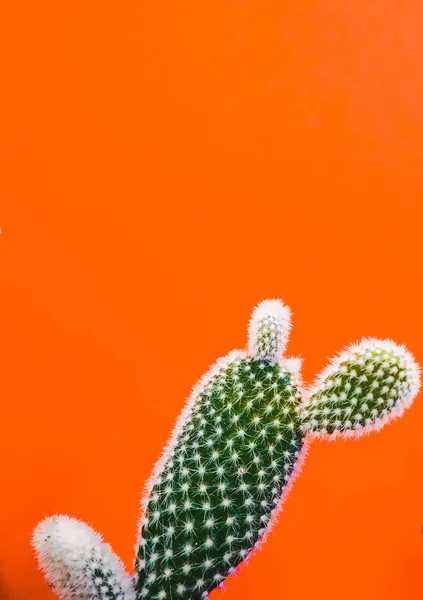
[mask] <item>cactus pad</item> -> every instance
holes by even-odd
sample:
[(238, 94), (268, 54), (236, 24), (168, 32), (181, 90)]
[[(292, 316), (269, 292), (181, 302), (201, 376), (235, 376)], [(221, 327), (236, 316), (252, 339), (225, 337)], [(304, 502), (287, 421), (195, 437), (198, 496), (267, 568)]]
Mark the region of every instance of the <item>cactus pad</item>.
[(296, 409), (299, 395), (292, 376), (284, 366), (266, 358), (255, 360), (242, 353), (234, 353), (213, 368), (209, 381), (202, 387), (178, 437), (152, 488), (142, 528), (142, 538), (138, 558), (138, 566), (141, 570), (137, 590), (140, 596), (150, 598), (171, 597), (172, 592), (191, 599), (199, 598), (221, 583), (249, 553), (263, 534), (288, 482), (302, 447), (302, 435)]
[(375, 429), (379, 429), (393, 418), (400, 416), (414, 398), (419, 386), (419, 373), (415, 363), (409, 352), (404, 347), (387, 340), (368, 339), (350, 347), (335, 358), (318, 379), (316, 384), (306, 395), (301, 412), (303, 420), (303, 431), (312, 433), (351, 436), (358, 436)]

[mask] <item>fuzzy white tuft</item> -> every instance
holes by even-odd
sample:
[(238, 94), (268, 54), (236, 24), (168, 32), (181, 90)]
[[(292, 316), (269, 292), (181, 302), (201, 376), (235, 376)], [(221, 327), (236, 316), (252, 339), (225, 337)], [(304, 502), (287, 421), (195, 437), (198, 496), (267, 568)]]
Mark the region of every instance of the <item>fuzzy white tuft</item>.
[(39, 565), (51, 587), (62, 600), (74, 600), (77, 596), (78, 600), (105, 600), (111, 598), (118, 600), (135, 600), (135, 595), (132, 585), (132, 580), (127, 574), (121, 561), (113, 552), (110, 546), (102, 541), (102, 537), (86, 524), (68, 516), (57, 515), (40, 522), (34, 531), (32, 539), (32, 544), (37, 554)]
[(248, 352), (251, 357), (261, 359), (265, 358), (275, 360), (279, 360), (285, 349), (291, 327), (291, 313), (290, 308), (277, 299), (263, 300), (253, 311), (249, 324)]

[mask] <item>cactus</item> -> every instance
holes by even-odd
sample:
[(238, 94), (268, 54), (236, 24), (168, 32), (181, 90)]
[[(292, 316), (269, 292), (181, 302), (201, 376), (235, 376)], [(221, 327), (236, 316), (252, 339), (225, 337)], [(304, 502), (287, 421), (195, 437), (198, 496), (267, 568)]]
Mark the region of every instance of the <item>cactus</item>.
[(50, 583), (63, 600), (128, 600), (177, 598), (194, 600), (205, 598), (257, 548), (276, 517), (302, 465), (310, 440), (318, 435), (329, 438), (359, 436), (374, 429), (378, 430), (391, 419), (400, 416), (417, 394), (420, 385), (419, 368), (406, 348), (390, 341), (366, 340), (350, 347), (333, 360), (310, 389), (303, 389), (300, 377), (300, 360), (282, 357), (291, 326), (289, 308), (276, 300), (267, 300), (255, 308), (250, 323), (247, 351), (234, 351), (216, 363), (195, 387), (177, 423), (172, 436), (147, 485), (143, 500), (134, 576), (131, 580), (109, 547), (86, 525), (67, 517), (54, 517), (39, 524), (33, 538), (40, 565)]
[(109, 600), (134, 600), (135, 596), (131, 579), (126, 573), (122, 563), (114, 554), (109, 545), (104, 543), (100, 535), (86, 524), (66, 516), (54, 516), (46, 519), (40, 523), (33, 535), (33, 544), (37, 549), (39, 560), (47, 574), (50, 586), (62, 600), (84, 600), (88, 599)]

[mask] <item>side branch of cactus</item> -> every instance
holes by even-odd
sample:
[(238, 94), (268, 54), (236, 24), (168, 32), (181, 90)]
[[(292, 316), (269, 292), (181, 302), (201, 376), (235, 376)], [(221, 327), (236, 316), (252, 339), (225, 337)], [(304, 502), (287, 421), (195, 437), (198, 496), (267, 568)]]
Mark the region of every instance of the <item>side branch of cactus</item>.
[(127, 574), (121, 561), (113, 552), (110, 546), (102, 541), (102, 537), (86, 524), (70, 517), (60, 515), (44, 519), (34, 531), (32, 542), (37, 554), (40, 567), (44, 574), (49, 585), (62, 600), (135, 600), (135, 595), (131, 577)]
[(352, 345), (332, 360), (330, 364), (317, 379), (313, 387), (305, 393), (300, 412), (303, 423), (302, 430), (318, 436), (325, 435), (334, 438), (338, 436), (349, 437), (357, 437), (375, 430), (379, 430), (391, 420), (399, 417), (410, 406), (420, 387), (420, 370), (412, 355), (405, 347), (388, 340), (364, 339), (358, 344)]

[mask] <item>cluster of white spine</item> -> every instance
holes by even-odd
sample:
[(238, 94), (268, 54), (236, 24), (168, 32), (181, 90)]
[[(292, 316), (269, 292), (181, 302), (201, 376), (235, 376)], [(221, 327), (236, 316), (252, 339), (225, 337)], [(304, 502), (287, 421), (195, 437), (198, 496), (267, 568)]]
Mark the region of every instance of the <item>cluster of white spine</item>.
[(39, 565), (51, 587), (62, 600), (135, 600), (135, 595), (131, 578), (126, 574), (123, 564), (113, 552), (109, 545), (104, 543), (100, 535), (87, 525), (75, 519), (65, 516), (55, 516), (46, 519), (39, 524), (34, 532), (32, 541), (38, 556)]
[(302, 430), (318, 436), (330, 435), (331, 439), (339, 436), (350, 437), (358, 437), (373, 430), (378, 430), (391, 420), (400, 416), (410, 405), (420, 388), (420, 379), (419, 368), (411, 354), (405, 347), (388, 340), (364, 339), (361, 343), (352, 345), (334, 359), (318, 378), (314, 385), (305, 395), (300, 411), (303, 421)]

